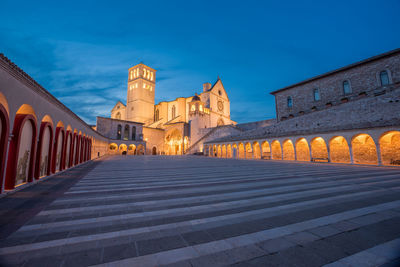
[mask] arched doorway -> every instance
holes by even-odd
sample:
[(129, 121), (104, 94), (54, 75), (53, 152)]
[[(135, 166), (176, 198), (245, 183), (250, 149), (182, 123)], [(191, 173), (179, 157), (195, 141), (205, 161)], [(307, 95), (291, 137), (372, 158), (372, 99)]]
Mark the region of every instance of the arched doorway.
[(124, 155), (128, 154), (127, 153), (127, 145), (125, 144), (120, 144), (119, 149), (119, 154)]
[(137, 147), (137, 155), (144, 155), (144, 146), (141, 144), (140, 143)]
[(381, 154), (381, 160), (383, 165), (400, 165), (400, 131), (389, 131), (391, 132), (387, 132), (380, 137), (379, 143)]
[(252, 147), (250, 143), (246, 143), (245, 148), (245, 158), (248, 159), (252, 159), (253, 157), (253, 152)]
[(245, 150), (244, 145), (243, 143), (239, 143), (238, 148), (238, 156), (239, 158), (244, 159), (245, 157)]
[(63, 152), (64, 144), (64, 129), (62, 124), (58, 124), (57, 129), (56, 127), (55, 142), (53, 150), (52, 171), (54, 173), (55, 173), (61, 170), (61, 165)]
[(221, 155), (224, 159), (225, 158), (227, 157), (226, 153), (227, 155), (226, 150), (226, 146), (224, 143), (222, 146), (222, 151)]
[(157, 148), (154, 146), (152, 149), (152, 155), (157, 155)]
[(168, 155), (182, 155), (183, 153), (183, 139), (181, 134), (177, 129), (173, 129), (167, 134), (165, 139), (165, 143), (167, 146)]
[(2, 177), (5, 170), (5, 161), (7, 149), (9, 132), (9, 123), (8, 108), (7, 103), (4, 96), (0, 93), (0, 189), (1, 191), (3, 181)]
[(40, 129), (38, 146), (37, 151), (35, 173), (35, 178), (37, 179), (46, 176), (50, 175), (51, 172), (50, 168), (52, 160), (52, 155), (53, 133), (53, 125), (51, 120), (48, 115), (43, 118), (41, 124)]
[(71, 160), (70, 159), (72, 147), (72, 135), (71, 130), (67, 130), (66, 135), (65, 149), (64, 164), (64, 168), (69, 168)]
[(37, 120), (32, 107), (25, 104), (19, 108), (15, 117), (13, 131), (12, 130), (13, 137), (10, 142), (6, 174), (5, 189), (10, 190), (21, 184), (27, 183), (32, 181), (34, 174), (35, 153), (37, 130), (36, 126)]
[(361, 134), (354, 136), (352, 139), (352, 144), (353, 160), (355, 164), (378, 164), (378, 160), (375, 142), (372, 138), (372, 137), (367, 134)]
[(253, 141), (253, 155), (254, 159), (260, 159), (261, 157), (260, 146), (259, 142), (255, 141), (254, 143)]
[(271, 153), (270, 145), (269, 145), (268, 141), (264, 141), (262, 144), (261, 151), (262, 149), (262, 158), (265, 159), (270, 159), (272, 158)]
[(348, 144), (346, 140), (343, 136), (336, 136), (331, 139), (329, 143), (330, 151), (330, 156), (331, 162), (338, 163), (351, 163), (350, 150)]
[(310, 161), (310, 152), (308, 143), (306, 139), (305, 138), (301, 138), (297, 140), (296, 145), (296, 155), (297, 161)]
[(112, 143), (110, 144), (109, 145), (109, 150), (111, 154), (118, 154), (118, 145), (116, 143)]
[(136, 153), (136, 146), (134, 144), (130, 144), (128, 148), (128, 154), (131, 155), (135, 155)]
[(293, 144), (291, 140), (288, 139), (284, 141), (282, 146), (283, 148), (283, 159), (286, 160), (295, 160), (295, 152)]
[(271, 149), (272, 159), (277, 160), (282, 160), (282, 151), (280, 143), (278, 140), (274, 140), (271, 144)]
[(227, 158), (232, 158), (232, 148), (231, 144), (228, 144), (227, 147)]
[(311, 149), (312, 161), (316, 161), (321, 162), (328, 161), (328, 152), (327, 147), (325, 141), (322, 137), (317, 137), (311, 140)]

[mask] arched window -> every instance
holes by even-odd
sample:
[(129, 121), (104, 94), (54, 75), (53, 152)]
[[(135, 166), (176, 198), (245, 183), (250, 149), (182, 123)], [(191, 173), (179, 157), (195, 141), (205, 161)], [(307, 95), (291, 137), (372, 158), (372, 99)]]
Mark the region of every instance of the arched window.
[[(116, 115), (116, 119), (120, 119), (119, 120), (121, 119), (121, 114), (119, 111)], [(119, 108), (119, 107), (118, 106), (118, 108)]]
[(319, 89), (314, 89), (313, 91), (314, 101), (319, 101), (320, 100), (320, 96)]
[(132, 140), (136, 140), (136, 128), (134, 125), (132, 128)]
[(290, 95), (287, 99), (287, 106), (288, 108), (292, 108), (293, 104), (293, 101), (291, 96)]
[(381, 86), (384, 86), (389, 84), (389, 77), (387, 71), (385, 70), (386, 71), (381, 71), (380, 74), (380, 78)]
[(175, 105), (173, 105), (172, 110), (172, 119), (176, 117), (176, 109)]
[(122, 139), (126, 140), (129, 140), (129, 125), (125, 125), (124, 134), (124, 138)]
[(156, 109), (155, 114), (155, 120), (153, 121), (158, 121), (159, 119), (159, 111), (160, 110)]
[(348, 94), (352, 93), (352, 92), (349, 81), (345, 80), (347, 81), (343, 81), (343, 92), (345, 95)]
[(121, 139), (122, 126), (120, 125), (118, 125), (117, 130), (117, 139), (121, 140), (119, 139)]

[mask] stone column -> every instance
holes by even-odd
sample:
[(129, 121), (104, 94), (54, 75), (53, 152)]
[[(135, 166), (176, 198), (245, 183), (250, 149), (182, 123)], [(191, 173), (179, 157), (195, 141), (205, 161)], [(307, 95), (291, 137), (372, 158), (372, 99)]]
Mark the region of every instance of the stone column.
[(351, 142), (348, 144), (349, 148), (349, 152), (350, 156), (351, 164), (354, 164), (353, 155), (353, 151)]
[(378, 160), (378, 165), (380, 166), (382, 165), (381, 152), (379, 142), (378, 145), (376, 145), (377, 156)]

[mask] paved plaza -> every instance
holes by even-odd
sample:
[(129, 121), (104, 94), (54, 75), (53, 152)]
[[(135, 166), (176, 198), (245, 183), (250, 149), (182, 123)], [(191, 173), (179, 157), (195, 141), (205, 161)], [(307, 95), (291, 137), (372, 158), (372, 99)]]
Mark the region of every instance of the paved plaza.
[(190, 156), (113, 156), (83, 164), (30, 187), (0, 199), (1, 217), (0, 266), (88, 266), (95, 265), (118, 266), (363, 266), (400, 266), (400, 168), (391, 168), (310, 163), (227, 159)]

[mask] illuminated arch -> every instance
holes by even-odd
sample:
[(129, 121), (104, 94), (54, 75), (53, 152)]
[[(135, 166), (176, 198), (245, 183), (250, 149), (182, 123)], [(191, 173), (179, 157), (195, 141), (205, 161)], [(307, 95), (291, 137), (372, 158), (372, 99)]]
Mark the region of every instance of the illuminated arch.
[(381, 153), (381, 160), (383, 165), (400, 165), (400, 131), (391, 131), (385, 133), (380, 137), (379, 142), (380, 149)]
[(310, 143), (311, 147), (311, 153), (313, 162), (314, 161), (326, 161), (324, 160), (328, 159), (328, 152), (325, 140), (321, 137), (316, 137), (312, 139)]
[(144, 146), (141, 144), (140, 143), (137, 147), (137, 155), (144, 155), (145, 154), (144, 151)]
[(346, 140), (343, 136), (334, 136), (329, 142), (329, 148), (330, 158), (331, 162), (338, 163), (351, 163), (350, 150), (348, 144)]
[(10, 142), (9, 148), (5, 184), (5, 189), (8, 190), (14, 189), (16, 185), (32, 181), (34, 176), (34, 168), (36, 152), (36, 146), (37, 126), (36, 116), (31, 106), (24, 104), (17, 112), (14, 122), (13, 130), (12, 132), (13, 136)]
[(282, 151), (280, 143), (278, 140), (274, 140), (271, 144), (271, 151), (272, 159), (277, 160), (282, 160)]
[(232, 152), (233, 158), (237, 158), (238, 156), (238, 147), (236, 143), (232, 144)]
[(58, 125), (56, 129), (55, 140), (52, 157), (52, 172), (55, 173), (61, 170), (62, 170), (62, 164), (61, 164), (63, 159), (62, 157), (63, 153), (65, 137), (65, 133), (64, 129), (63, 124), (59, 122), (57, 125)]
[(293, 144), (291, 140), (288, 139), (284, 141), (282, 145), (283, 155), (283, 159), (286, 160), (295, 160), (295, 150)]
[(2, 176), (5, 170), (5, 162), (7, 149), (10, 123), (9, 125), (8, 105), (6, 101), (4, 96), (0, 93), (0, 194), (3, 183), (3, 178)]
[(261, 157), (260, 145), (259, 142), (255, 141), (254, 143), (253, 141), (253, 158), (256, 159), (260, 159)]
[(357, 135), (353, 137), (351, 142), (352, 144), (353, 160), (355, 164), (374, 164), (372, 165), (378, 164), (378, 160), (375, 142), (371, 136), (367, 134), (362, 133)]
[(120, 144), (119, 147), (119, 154), (122, 154), (127, 153), (127, 148), (128, 148), (126, 144)]
[(227, 157), (227, 153), (226, 149), (227, 149), (225, 144), (223, 144), (221, 150), (222, 148), (221, 157), (226, 158)]
[(131, 155), (135, 155), (136, 153), (136, 146), (134, 144), (130, 144), (128, 148), (128, 154)]
[(227, 158), (232, 158), (232, 148), (231, 144), (228, 144), (227, 147)]
[(217, 148), (217, 157), (221, 157), (222, 153), (221, 149), (221, 145), (218, 145)]
[(248, 141), (245, 145), (245, 158), (248, 159), (252, 159), (253, 157), (253, 150), (251, 145)]
[(272, 158), (271, 153), (271, 149), (269, 144), (268, 141), (264, 141), (262, 144), (261, 148), (262, 156), (263, 159), (270, 159)]
[(310, 161), (310, 151), (308, 143), (306, 139), (304, 138), (299, 138), (296, 143), (296, 155), (297, 161)]
[(43, 117), (40, 127), (39, 138), (37, 149), (35, 169), (35, 176), (34, 174), (35, 179), (46, 176), (50, 175), (51, 171), (52, 155), (53, 133), (53, 124), (50, 116), (47, 115)]
[(66, 138), (64, 152), (63, 168), (67, 168), (71, 167), (71, 154), (73, 149), (72, 144), (73, 146), (72, 131), (72, 130), (70, 126), (68, 126), (67, 129), (66, 134)]
[(244, 144), (240, 142), (238, 146), (238, 158), (243, 158), (241, 159), (245, 158), (245, 149)]
[(157, 155), (157, 147), (155, 146), (153, 146), (152, 151), (152, 155)]

